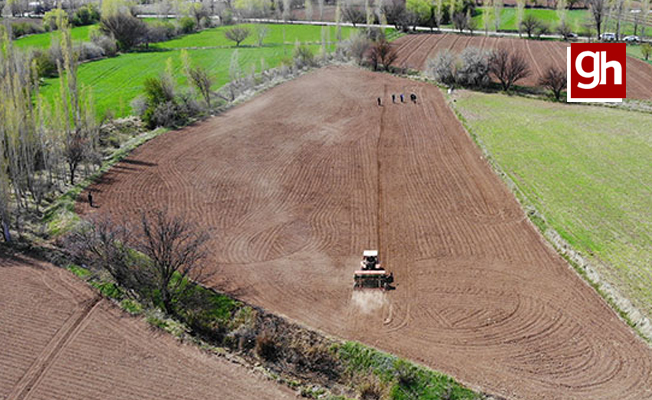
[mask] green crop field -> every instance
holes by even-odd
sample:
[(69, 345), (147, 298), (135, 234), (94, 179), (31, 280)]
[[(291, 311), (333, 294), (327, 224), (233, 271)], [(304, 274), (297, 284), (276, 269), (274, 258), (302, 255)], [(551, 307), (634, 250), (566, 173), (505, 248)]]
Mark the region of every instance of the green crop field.
[(526, 199), (526, 203), (534, 206), (546, 219), (548, 225), (553, 228), (576, 249), (595, 262), (601, 275), (634, 303), (649, 318), (652, 314), (652, 194), (652, 114), (592, 106), (562, 104), (509, 96), (464, 92), (455, 103), (457, 109), (463, 116), (471, 132), (477, 136), (500, 167), (515, 183)]
[[(628, 55), (638, 58), (645, 61), (641, 50), (641, 46), (639, 45), (628, 45), (627, 47), (627, 51)], [(651, 57), (646, 61), (651, 64), (652, 64), (652, 57)]]
[[(223, 40), (223, 28), (214, 28), (198, 33), (189, 35), (166, 42), (159, 43), (160, 51), (133, 53), (124, 54), (116, 57), (83, 64), (79, 68), (79, 83), (91, 88), (98, 116), (103, 116), (109, 110), (116, 118), (131, 114), (130, 102), (141, 93), (144, 80), (149, 77), (155, 77), (165, 70), (168, 58), (172, 60), (173, 70), (179, 84), (186, 84), (181, 69), (181, 49), (187, 47), (190, 58), (194, 64), (207, 68), (215, 79), (214, 90), (228, 82), (230, 62), (235, 46), (225, 47), (229, 44)], [(321, 41), (321, 26), (270, 25), (270, 34), (263, 47), (243, 46), (237, 48), (240, 68), (247, 73), (254, 68), (260, 73), (263, 58), (266, 67), (276, 67), (284, 60), (292, 57), (296, 38), (308, 42), (316, 43)], [(58, 79), (47, 79), (41, 92), (47, 98), (51, 98), (58, 92)], [(210, 43), (214, 40), (220, 47), (204, 49), (193, 49), (198, 43)], [(309, 45), (315, 54), (319, 51), (320, 45)], [(283, 27), (286, 27), (286, 44), (282, 43)], [(347, 37), (352, 29), (343, 30), (343, 36)], [(199, 47), (210, 47), (206, 44)]]
[[(556, 11), (549, 9), (525, 9), (523, 14), (527, 15), (531, 14), (545, 22), (553, 29), (557, 26), (559, 19)], [(502, 8), (500, 30), (507, 31), (517, 31), (517, 23), (516, 8)], [(578, 30), (585, 19), (589, 16), (587, 10), (571, 10), (567, 12), (568, 20), (574, 30)], [(477, 24), (477, 30), (483, 30), (482, 15), (486, 10), (484, 7), (476, 7), (477, 14), (473, 17)], [(493, 30), (493, 21), (491, 21), (491, 26), (490, 30)]]
[[(60, 31), (55, 31), (51, 32), (48, 32), (26, 36), (18, 39), (14, 41), (17, 47), (26, 48), (30, 47), (35, 48), (40, 48), (44, 49), (49, 47), (53, 39), (53, 38), (60, 39)], [(89, 31), (91, 26), (72, 27), (72, 38), (74, 42), (89, 41)]]
[[(241, 26), (248, 28), (252, 34), (241, 44), (241, 47), (249, 46), (253, 46), (257, 44), (256, 33), (258, 28), (264, 26), (268, 28), (268, 35), (264, 40), (264, 45), (293, 44), (298, 40), (303, 43), (321, 43), (321, 32), (322, 28), (318, 26), (302, 25), (287, 25), (269, 24), (265, 25), (247, 24), (242, 24)], [(225, 37), (224, 32), (232, 27), (228, 26), (208, 29), (196, 34), (188, 35), (165, 42), (154, 45), (154, 47), (172, 49), (181, 48), (204, 47), (218, 47), (233, 46), (234, 42), (230, 41)], [(326, 31), (326, 39), (335, 42), (337, 36), (336, 31), (336, 27), (323, 27)], [(347, 39), (354, 29), (349, 27), (342, 27), (342, 35), (343, 39)]]

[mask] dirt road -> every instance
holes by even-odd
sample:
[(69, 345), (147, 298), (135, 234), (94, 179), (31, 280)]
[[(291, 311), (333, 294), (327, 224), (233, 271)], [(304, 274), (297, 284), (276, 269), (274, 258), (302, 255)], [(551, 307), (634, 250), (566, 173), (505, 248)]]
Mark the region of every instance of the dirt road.
[[(329, 67), (278, 87), (222, 115), (184, 130), (168, 133), (139, 148), (92, 187), (100, 208), (90, 210), (81, 202), (77, 210), (84, 214), (112, 213), (119, 216), (134, 216), (138, 209), (165, 208), (184, 214), (211, 235), (209, 264), (217, 273), (211, 284), (296, 321), (348, 339), (356, 339), (449, 373), (469, 384), (513, 399), (652, 399), (652, 352), (540, 237), (506, 187), (493, 172), (434, 86), (352, 68)], [(397, 289), (389, 293), (353, 294), (352, 277), (364, 249), (378, 248), (386, 268), (395, 274)], [(391, 104), (391, 94), (418, 95), (418, 103)], [(375, 105), (378, 96), (383, 98), (383, 107)]]

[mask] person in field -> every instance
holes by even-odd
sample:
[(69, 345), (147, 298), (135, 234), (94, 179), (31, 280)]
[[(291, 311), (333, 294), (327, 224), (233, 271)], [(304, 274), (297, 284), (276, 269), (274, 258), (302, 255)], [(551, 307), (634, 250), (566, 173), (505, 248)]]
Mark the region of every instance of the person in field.
[(94, 206), (93, 201), (93, 197), (91, 192), (89, 190), (88, 195), (88, 202), (91, 208), (95, 207)]
[(404, 96), (401, 92), (400, 97), (401, 104), (402, 103), (404, 103)]
[(377, 99), (378, 106), (382, 106), (381, 98), (379, 96)]
[(412, 102), (416, 104), (417, 102), (417, 98), (416, 94), (412, 93), (410, 96)]
[(396, 98), (395, 94), (392, 94), (392, 102), (395, 103), (395, 98)]

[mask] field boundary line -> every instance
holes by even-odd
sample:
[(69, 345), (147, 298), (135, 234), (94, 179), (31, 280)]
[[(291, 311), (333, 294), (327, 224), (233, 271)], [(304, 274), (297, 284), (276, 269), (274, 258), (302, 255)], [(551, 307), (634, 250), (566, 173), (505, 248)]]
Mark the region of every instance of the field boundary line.
[(82, 308), (78, 310), (69, 317), (42, 351), (8, 396), (6, 400), (20, 400), (27, 399), (42, 378), (64, 348), (79, 334), (88, 318), (101, 302), (102, 298), (98, 296), (85, 303)]
[[(593, 265), (578, 251), (562, 238), (560, 234), (546, 222), (544, 215), (540, 213), (525, 194), (504, 170), (488, 149), (480, 137), (474, 133), (462, 114), (450, 100), (450, 96), (446, 96), (448, 106), (452, 109), (467, 133), (478, 147), (493, 170), (507, 186), (514, 195), (529, 221), (544, 238), (547, 243), (560, 255), (582, 280), (586, 284), (593, 288), (615, 314), (624, 322), (643, 340), (652, 348), (652, 322), (612, 285), (602, 278)], [(543, 227), (538, 224), (533, 218), (540, 218), (543, 222)]]

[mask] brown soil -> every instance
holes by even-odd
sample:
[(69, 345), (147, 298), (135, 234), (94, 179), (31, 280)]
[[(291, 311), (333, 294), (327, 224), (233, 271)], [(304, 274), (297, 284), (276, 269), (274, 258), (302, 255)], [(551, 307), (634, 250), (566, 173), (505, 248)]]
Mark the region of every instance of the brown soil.
[(181, 345), (169, 335), (153, 329), (141, 319), (128, 316), (105, 300), (101, 300), (83, 283), (68, 272), (25, 257), (9, 257), (0, 255), (0, 334), (3, 349), (0, 353), (0, 398), (11, 400), (24, 399), (62, 400), (111, 399), (235, 399), (248, 400), (254, 398), (274, 400), (296, 398), (291, 391), (254, 374), (245, 368), (215, 356), (211, 356), (191, 346)]
[[(393, 42), (399, 56), (395, 65), (406, 68), (420, 70), (425, 70), (428, 58), (433, 57), (440, 51), (447, 50), (457, 54), (462, 52), (466, 47), (473, 47), (485, 49), (505, 48), (521, 52), (526, 59), (532, 72), (529, 77), (517, 83), (527, 86), (536, 86), (539, 78), (545, 72), (548, 67), (553, 66), (566, 70), (566, 48), (570, 44), (561, 42), (529, 40), (512, 38), (502, 38), (479, 36), (469, 36), (453, 34), (420, 34), (404, 36)], [(652, 65), (638, 59), (628, 56), (626, 76), (627, 98), (635, 99), (652, 100)]]
[[(130, 157), (108, 172), (102, 181), (91, 188), (100, 207), (92, 210), (78, 202), (77, 211), (87, 216), (104, 212), (134, 219), (138, 209), (163, 208), (184, 214), (212, 236), (208, 264), (216, 272), (212, 285), (296, 321), (348, 339), (358, 340), (444, 371), (473, 386), (512, 398), (549, 399), (652, 399), (652, 352), (546, 243), (525, 216), (516, 200), (487, 164), (435, 86), (355, 69), (329, 67), (282, 85), (226, 113), (198, 125), (163, 135), (134, 151)], [(396, 275), (396, 291), (353, 294), (352, 277), (364, 249), (378, 248), (385, 267)], [(391, 93), (418, 94), (419, 104), (391, 104)], [(376, 97), (383, 97), (384, 107), (376, 106)]]

